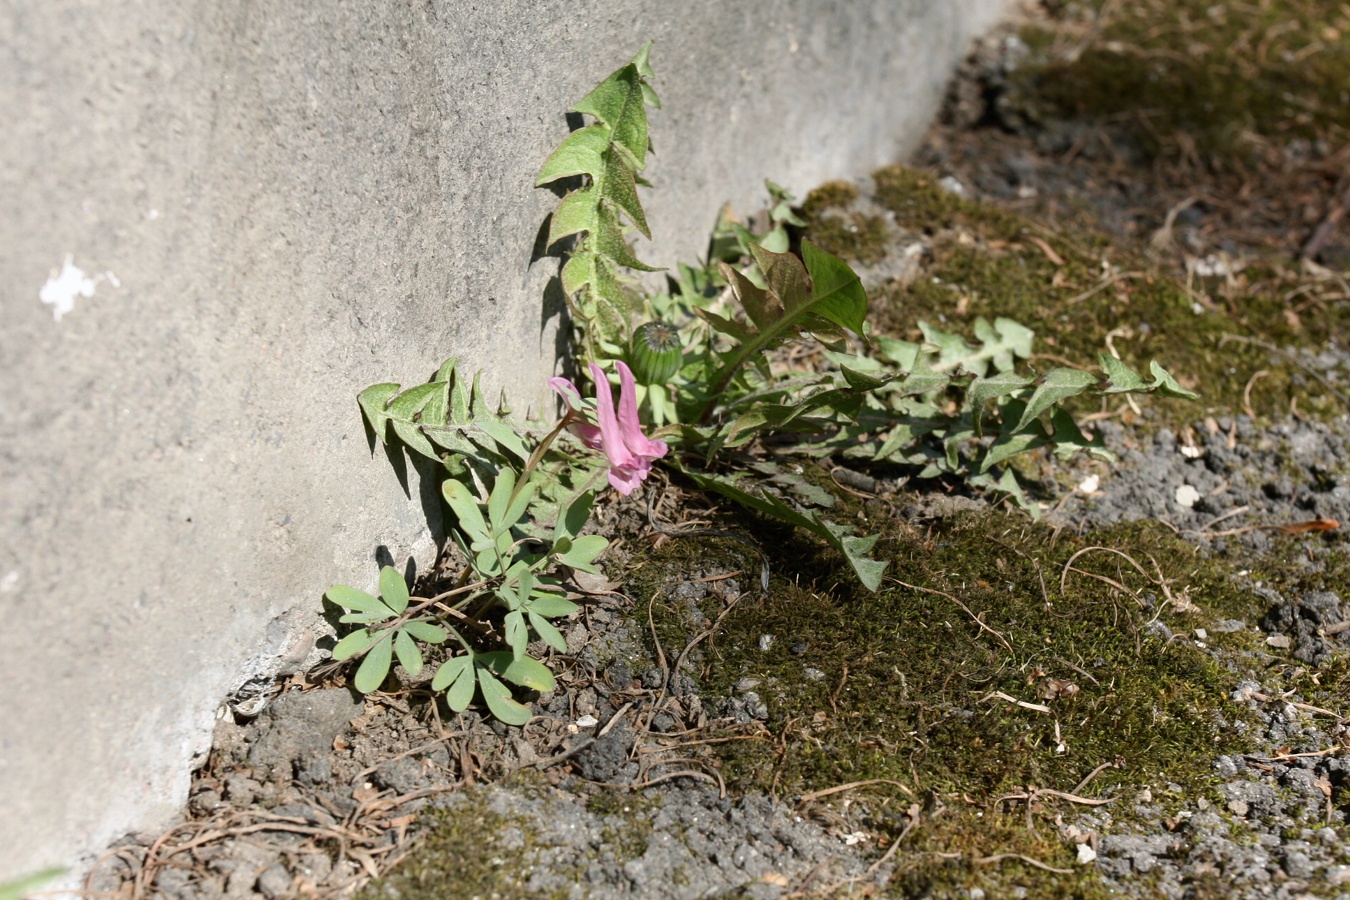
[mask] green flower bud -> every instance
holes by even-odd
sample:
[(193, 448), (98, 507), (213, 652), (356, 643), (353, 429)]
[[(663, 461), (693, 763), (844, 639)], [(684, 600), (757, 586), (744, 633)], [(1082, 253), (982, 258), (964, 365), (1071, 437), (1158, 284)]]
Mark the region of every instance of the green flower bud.
[(681, 366), (683, 349), (677, 329), (671, 324), (657, 321), (644, 324), (633, 333), (628, 354), (630, 366), (639, 382), (645, 385), (665, 384), (678, 372)]

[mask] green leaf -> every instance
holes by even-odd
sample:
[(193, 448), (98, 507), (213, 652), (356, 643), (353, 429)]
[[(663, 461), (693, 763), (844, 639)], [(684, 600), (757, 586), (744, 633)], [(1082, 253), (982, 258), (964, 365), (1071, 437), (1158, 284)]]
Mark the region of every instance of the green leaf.
[[(721, 367), (711, 380), (712, 386), (708, 400), (695, 418), (699, 422), (741, 366), (786, 338), (803, 331), (817, 330), (825, 322), (855, 332), (861, 336), (867, 308), (866, 295), (856, 274), (842, 261), (804, 240), (803, 249), (805, 264), (794, 255), (774, 253), (752, 244), (750, 249), (765, 278), (766, 287), (761, 289), (731, 266), (719, 262), (719, 269), (732, 287), (751, 321), (739, 329), (741, 343), (722, 358)], [(728, 323), (703, 314), (716, 327)]]
[(859, 278), (847, 264), (808, 241), (802, 240), (802, 257), (812, 282), (811, 313), (821, 316), (845, 329), (862, 336), (867, 309), (867, 297)]
[[(585, 175), (598, 181), (602, 154), (610, 145), (611, 129), (603, 123), (596, 123), (577, 130), (568, 135), (546, 160), (536, 179), (535, 186), (540, 187), (563, 178)], [(551, 235), (550, 244), (555, 239)]]
[(385, 632), (372, 645), (361, 662), (354, 680), (354, 685), (360, 693), (368, 693), (379, 688), (387, 676), (392, 663), (393, 640), (390, 632)]
[(1020, 431), (1047, 409), (1071, 397), (1076, 396), (1097, 383), (1098, 378), (1090, 372), (1067, 368), (1055, 368), (1046, 373), (1041, 383), (1027, 402), (1027, 406), (1015, 430)]
[(862, 584), (873, 592), (879, 590), (881, 575), (887, 564), (866, 557), (876, 539), (850, 536), (847, 527), (830, 524), (809, 512), (799, 512), (782, 500), (770, 494), (751, 494), (728, 477), (689, 469), (681, 466), (681, 471), (701, 487), (724, 495), (746, 507), (765, 513), (802, 528), (822, 538), (843, 554)]
[(398, 393), (401, 385), (394, 383), (383, 383), (369, 386), (358, 395), (358, 403), (366, 420), (382, 444), (387, 442), (387, 424), (390, 418), (386, 410), (389, 400)]
[(356, 612), (345, 614), (339, 618), (339, 622), (345, 624), (372, 624), (386, 621), (392, 617), (391, 611), (386, 608), (379, 612)]
[(1164, 368), (1155, 361), (1150, 361), (1150, 372), (1154, 377), (1154, 381), (1150, 388), (1166, 396), (1171, 396), (1184, 399), (1195, 400), (1199, 399), (1199, 395), (1182, 387)]
[(477, 673), (479, 686), (490, 712), (497, 718), (508, 725), (521, 726), (529, 721), (531, 714), (529, 708), (513, 699), (508, 688), (504, 685), (486, 668), (478, 668)]
[(476, 655), (478, 662), (506, 680), (523, 687), (543, 692), (553, 690), (555, 686), (554, 676), (545, 664), (528, 656), (514, 657), (511, 653), (503, 651), (495, 651)]
[(394, 650), (401, 665), (410, 676), (415, 676), (421, 673), (424, 663), (422, 655), (414, 640), (405, 627), (398, 630), (394, 640)]
[(550, 617), (559, 617), (571, 615), (580, 608), (572, 601), (550, 594), (536, 594), (527, 606), (528, 610), (539, 615)]
[(340, 585), (329, 588), (325, 595), (330, 601), (343, 608), (362, 612), (387, 614), (388, 610), (377, 598), (365, 592), (344, 585)]
[(473, 427), (487, 435), (503, 450), (515, 456), (519, 461), (524, 462), (528, 460), (530, 454), (516, 431), (506, 424), (498, 420), (482, 415), (476, 415), (472, 423)]
[(1099, 361), (1111, 385), (1103, 389), (1103, 393), (1110, 394), (1128, 392), (1140, 392), (1148, 390), (1148, 385), (1140, 375), (1122, 361), (1106, 353), (1099, 353)]
[(381, 571), (379, 580), (382, 600), (396, 614), (400, 615), (406, 610), (410, 597), (409, 590), (402, 575), (393, 566), (384, 566)]
[(518, 657), (523, 656), (529, 643), (529, 634), (523, 611), (519, 609), (514, 609), (505, 615), (503, 623), (503, 634), (505, 642), (510, 646), (514, 655)]
[(438, 691), (446, 689), (466, 670), (471, 669), (473, 664), (473, 655), (465, 654), (453, 657), (442, 664), (438, 669), (431, 683), (432, 690)]
[(507, 529), (512, 523), (504, 523), (507, 507), (516, 484), (516, 472), (509, 467), (501, 469), (498, 473), (496, 481), (490, 493), (487, 507), (488, 515), (487, 519), (492, 533), (498, 534)]
[(542, 616), (530, 610), (527, 614), (531, 625), (541, 638), (552, 647), (562, 653), (566, 653), (568, 648), (566, 641), (558, 629)]
[(648, 145), (648, 128), (642, 82), (643, 77), (635, 63), (631, 62), (609, 76), (573, 107), (575, 111), (593, 116), (612, 129), (612, 141), (631, 157), (633, 167), (639, 170), (645, 167), (645, 156)]
[(442, 664), (432, 682), (432, 689), (436, 691), (446, 690), (446, 703), (452, 711), (461, 712), (471, 703), (477, 682), (477, 668), (472, 655), (466, 654), (451, 659)]
[(448, 636), (446, 631), (439, 626), (420, 620), (409, 621), (402, 628), (415, 638), (426, 643), (437, 644), (444, 642)]
[(598, 575), (599, 571), (594, 565), (594, 561), (609, 545), (608, 540), (598, 535), (584, 535), (574, 539), (568, 551), (558, 558), (561, 563), (575, 569)]
[(492, 544), (491, 534), (476, 499), (462, 483), (451, 478), (444, 483), (442, 491), (447, 503), (456, 516), (459, 526), (470, 539), (473, 544)]
[(361, 653), (371, 646), (375, 638), (368, 629), (363, 628), (350, 633), (341, 639), (334, 647), (332, 651), (332, 658), (339, 661), (351, 658)]
[(562, 540), (575, 538), (585, 526), (589, 518), (594, 498), (594, 493), (590, 491), (584, 491), (566, 502), (560, 512), (554, 531), (554, 544)]

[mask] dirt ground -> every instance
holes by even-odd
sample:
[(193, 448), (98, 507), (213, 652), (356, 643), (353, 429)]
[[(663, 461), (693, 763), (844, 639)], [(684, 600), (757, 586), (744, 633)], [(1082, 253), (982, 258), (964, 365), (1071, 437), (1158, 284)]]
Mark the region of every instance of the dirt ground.
[[(1130, 15), (1110, 3), (1039, 6), (975, 51), (911, 167), (819, 190), (804, 202), (811, 237), (855, 264), (869, 289), (879, 330), (905, 335), (925, 316), (961, 328), (977, 315), (1007, 314), (1036, 329), (1045, 357), (1090, 366), (1101, 348), (1161, 361), (1204, 398), (1199, 404), (1125, 404), (1080, 412), (1120, 456), (1120, 463), (1032, 461), (1023, 473), (1045, 513), (1037, 523), (950, 483), (915, 482), (907, 472), (802, 464), (838, 495), (839, 512), (880, 533), (892, 580), (880, 596), (849, 585), (845, 566), (805, 539), (717, 505), (676, 480), (653, 478), (641, 496), (600, 506), (597, 530), (619, 540), (565, 632), (570, 652), (553, 656), (558, 689), (532, 698), (535, 717), (519, 730), (436, 703), (425, 676), (358, 698), (338, 664), (233, 696), (179, 825), (160, 835), (130, 835), (107, 851), (88, 880), (88, 897), (558, 897), (1043, 896), (1350, 897), (1350, 610), (1345, 605), (1350, 559), (1341, 523), (1350, 524), (1350, 359), (1342, 329), (1350, 303), (1350, 150), (1340, 118), (1244, 122), (1235, 156), (1157, 115), (1113, 107), (1085, 117), (1050, 90), (1096, 52), (1170, 61), (1167, 47), (1121, 37)], [(715, 522), (756, 542), (765, 559), (738, 541), (667, 536), (648, 517), (669, 526)], [(1289, 19), (1326, 7), (1325, 29), (1350, 26), (1335, 4), (1293, 3)], [(1315, 31), (1327, 54), (1348, 38)], [(1186, 18), (1192, 45), (1208, 33)]]

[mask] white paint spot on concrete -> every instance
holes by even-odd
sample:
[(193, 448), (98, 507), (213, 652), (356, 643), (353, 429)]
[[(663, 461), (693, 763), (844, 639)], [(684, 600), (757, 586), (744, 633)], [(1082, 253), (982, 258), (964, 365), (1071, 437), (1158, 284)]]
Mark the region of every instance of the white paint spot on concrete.
[(120, 282), (111, 271), (91, 277), (73, 263), (73, 255), (68, 254), (59, 273), (54, 271), (40, 290), (39, 295), (41, 302), (52, 306), (55, 321), (60, 322), (64, 315), (72, 311), (77, 297), (91, 298), (94, 294), (97, 286), (102, 280), (107, 280), (115, 287), (120, 287)]
[(1183, 484), (1176, 489), (1175, 496), (1176, 502), (1181, 506), (1188, 509), (1192, 508), (1201, 497), (1200, 492), (1194, 487), (1188, 484)]
[(0, 579), (0, 593), (8, 593), (15, 590), (19, 581), (20, 575), (17, 570), (12, 570)]

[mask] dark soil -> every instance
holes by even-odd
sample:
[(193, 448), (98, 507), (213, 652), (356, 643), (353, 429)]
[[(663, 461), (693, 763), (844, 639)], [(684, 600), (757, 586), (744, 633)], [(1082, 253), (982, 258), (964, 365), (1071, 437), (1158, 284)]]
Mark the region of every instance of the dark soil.
[(770, 558), (770, 590), (760, 591), (760, 558), (736, 541), (667, 537), (648, 527), (645, 499), (602, 504), (596, 529), (620, 541), (566, 632), (569, 653), (552, 657), (558, 689), (532, 698), (536, 718), (520, 730), (438, 705), (426, 681), (401, 676), (401, 690), (356, 697), (335, 665), (232, 698), (179, 825), (164, 834), (131, 836), (108, 851), (89, 878), (90, 897), (563, 897), (1012, 896), (1350, 897), (1350, 738), (1350, 555), (1340, 523), (1350, 523), (1350, 359), (1341, 327), (1350, 316), (1350, 224), (1335, 212), (1348, 154), (1334, 115), (1290, 133), (1261, 133), (1237, 159), (1155, 127), (1145, 141), (1129, 116), (1089, 118), (1044, 85), (1075, 72), (1057, 51), (1072, 36), (1087, 61), (1130, 22), (1092, 4), (1056, 4), (1023, 27), (988, 39), (952, 87), (945, 120), (930, 133), (913, 169), (891, 168), (857, 184), (824, 186), (805, 201), (810, 237), (854, 262), (869, 288), (879, 329), (904, 336), (924, 317), (961, 329), (977, 315), (1010, 315), (1035, 328), (1048, 357), (1088, 366), (1108, 347), (1135, 362), (1155, 356), (1206, 398), (1198, 405), (1147, 403), (1081, 411), (1120, 456), (1120, 463), (1031, 461), (1025, 471), (1046, 513), (1037, 524), (955, 486), (906, 481), (907, 472), (840, 473), (803, 464), (838, 495), (839, 510), (877, 533), (896, 582), (875, 596), (852, 585), (842, 564), (808, 541), (654, 478), (645, 490), (668, 521), (709, 520), (753, 537)]

